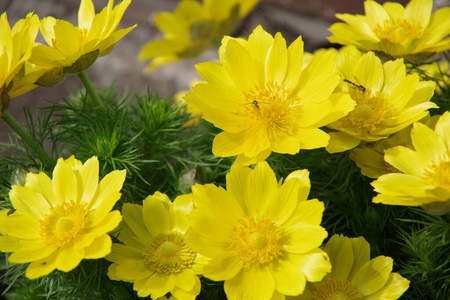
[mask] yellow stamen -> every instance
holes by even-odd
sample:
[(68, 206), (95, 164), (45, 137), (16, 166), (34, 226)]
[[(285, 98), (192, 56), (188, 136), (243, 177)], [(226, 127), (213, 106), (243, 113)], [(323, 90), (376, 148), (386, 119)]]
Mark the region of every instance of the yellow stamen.
[(372, 93), (368, 89), (363, 93), (355, 89), (350, 90), (350, 94), (357, 104), (354, 109), (348, 114), (347, 118), (351, 125), (358, 131), (366, 132), (375, 130), (377, 126), (381, 123), (386, 121), (389, 117), (389, 108), (387, 104), (384, 99), (380, 98), (377, 93)]
[(78, 204), (73, 201), (66, 201), (55, 208), (53, 212), (49, 214), (42, 220), (40, 220), (40, 229), (39, 233), (48, 244), (55, 244), (60, 247), (66, 244), (72, 240), (72, 238), (82, 231), (86, 224), (88, 211), (86, 202)]
[(423, 178), (432, 185), (440, 186), (450, 188), (450, 161), (446, 154), (438, 161), (433, 163), (424, 171)]
[(347, 281), (332, 279), (325, 279), (316, 285), (316, 288), (313, 295), (313, 300), (362, 300), (363, 296), (362, 292), (356, 289), (352, 283)]
[(238, 113), (240, 115), (248, 116), (251, 121), (246, 125), (251, 127), (255, 130), (266, 130), (269, 137), (282, 137), (295, 134), (296, 128), (296, 114), (298, 114), (299, 105), (294, 103), (299, 99), (292, 97), (292, 89), (287, 89), (281, 84), (274, 82), (268, 82), (244, 93), (244, 101), (239, 108)]
[(385, 39), (393, 43), (401, 43), (409, 39), (418, 39), (424, 36), (425, 32), (421, 25), (413, 20), (397, 19), (399, 20), (386, 20), (381, 24), (377, 24), (373, 31), (379, 39)]
[(176, 232), (172, 232), (168, 234), (162, 234), (157, 237), (143, 250), (142, 257), (145, 265), (152, 270), (161, 273), (169, 274), (181, 272), (184, 268), (189, 268), (193, 265), (196, 255), (184, 242), (182, 235)]
[(236, 251), (238, 256), (242, 257), (244, 261), (244, 267), (249, 266), (253, 264), (258, 265), (269, 262), (280, 255), (281, 253), (279, 242), (284, 232), (283, 228), (275, 224), (268, 219), (258, 219), (249, 217), (245, 217), (239, 221), (240, 225), (233, 228), (231, 236), (233, 241), (230, 245), (229, 248)]

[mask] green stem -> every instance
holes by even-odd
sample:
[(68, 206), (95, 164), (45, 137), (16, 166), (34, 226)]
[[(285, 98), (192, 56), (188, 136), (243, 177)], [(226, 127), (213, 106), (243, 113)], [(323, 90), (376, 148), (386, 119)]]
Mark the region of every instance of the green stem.
[(102, 101), (99, 97), (94, 87), (89, 79), (85, 70), (79, 72), (78, 75), (87, 92), (90, 96), (93, 102), (96, 107), (104, 107), (104, 103)]
[(48, 170), (52, 170), (54, 166), (54, 161), (45, 151), (39, 144), (36, 140), (32, 138), (29, 134), (13, 117), (9, 112), (5, 110), (1, 116), (1, 117), (5, 122), (15, 133), (19, 135), (23, 142), (27, 144), (41, 160), (44, 163)]

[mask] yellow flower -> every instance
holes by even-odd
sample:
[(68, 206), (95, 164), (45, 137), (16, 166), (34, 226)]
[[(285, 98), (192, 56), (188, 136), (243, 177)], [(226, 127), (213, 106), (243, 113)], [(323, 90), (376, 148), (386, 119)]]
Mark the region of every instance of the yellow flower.
[(216, 281), (225, 281), (224, 286), (225, 292), (229, 300), (254, 299), (262, 300), (269, 299), (283, 299), (285, 295), (297, 295), (303, 292), (306, 281), (320, 281), (331, 268), (327, 256), (319, 247), (328, 233), (320, 226), (324, 205), (316, 199), (307, 200), (310, 188), (310, 183), (307, 170), (299, 170), (290, 174), (283, 184), (277, 181), (275, 174), (266, 162), (261, 162), (252, 169), (234, 164), (226, 178), (227, 190), (211, 184), (203, 185), (196, 184), (192, 187), (195, 208), (190, 216), (191, 225), (186, 235), (186, 240), (193, 250), (211, 259), (204, 265), (203, 276)]
[(311, 300), (333, 299), (360, 300), (394, 300), (399, 298), (409, 287), (409, 281), (397, 273), (392, 271), (393, 266), (393, 262), (392, 258), (384, 256), (379, 256), (370, 260), (370, 244), (362, 237), (354, 238), (350, 238), (340, 235), (333, 235), (324, 248), (325, 252), (329, 255), (332, 266), (331, 273), (327, 274), (320, 283), (316, 283), (308, 284), (304, 294), (297, 297), (289, 297), (286, 299)]
[(197, 1), (193, 0), (183, 0), (178, 5), (174, 13), (164, 12), (155, 15), (155, 24), (164, 34), (164, 38), (151, 41), (142, 47), (139, 57), (140, 60), (151, 60), (145, 70), (149, 72), (161, 65), (177, 61), (181, 59), (194, 57), (198, 55), (218, 41), (225, 35), (232, 34), (239, 24), (242, 19), (252, 10), (259, 0), (203, 0), (203, 5)]
[(25, 62), (30, 58), (34, 43), (39, 27), (39, 17), (30, 12), (25, 18), (20, 20), (13, 26), (12, 31), (9, 25), (6, 12), (0, 15), (0, 64), (1, 68), (0, 73), (0, 116), (10, 103), (10, 99), (18, 96), (36, 87), (33, 83), (40, 74), (34, 72), (35, 68)]
[(450, 49), (450, 39), (446, 38), (450, 31), (450, 7), (440, 9), (431, 14), (432, 8), (432, 0), (412, 0), (404, 8), (400, 3), (388, 2), (381, 5), (374, 1), (368, 0), (364, 2), (366, 15), (336, 14), (337, 17), (346, 23), (334, 23), (329, 29), (334, 35), (328, 38), (331, 43), (354, 45), (362, 51), (375, 51), (383, 53), (389, 58), (404, 58), (413, 62), (418, 63), (427, 59), (437, 53)]
[(122, 219), (119, 211), (110, 211), (121, 196), (120, 190), (125, 179), (125, 171), (114, 171), (105, 176), (99, 184), (98, 179), (99, 165), (96, 157), (91, 158), (83, 164), (72, 156), (65, 160), (59, 159), (53, 173), (53, 180), (42, 172), (38, 174), (29, 173), (24, 186), (13, 185), (9, 195), (14, 210), (0, 211), (0, 247), (0, 251), (7, 252), (13, 252), (8, 259), (10, 263), (26, 263), (31, 262), (26, 271), (25, 276), (31, 279), (46, 275), (56, 269), (66, 272), (71, 271), (84, 259), (93, 259), (102, 258), (110, 252), (112, 243), (108, 232), (116, 228)]
[(150, 295), (154, 300), (170, 292), (177, 299), (194, 299), (200, 293), (200, 281), (196, 273), (201, 271), (200, 265), (196, 263), (201, 259), (184, 241), (184, 235), (189, 225), (187, 217), (193, 206), (192, 197), (188, 195), (179, 196), (172, 203), (165, 194), (157, 192), (155, 194), (146, 198), (141, 205), (125, 203), (122, 210), (123, 216), (123, 222), (118, 237), (123, 244), (113, 243), (111, 254), (105, 258), (113, 262), (108, 271), (108, 276), (114, 280), (120, 280), (134, 283), (133, 288), (138, 292), (138, 296), (143, 297)]
[(382, 64), (380, 60), (372, 51), (359, 56), (354, 51), (352, 55), (345, 53), (337, 58), (337, 70), (342, 76), (342, 82), (351, 96), (356, 102), (356, 107), (345, 117), (327, 126), (339, 132), (330, 132), (330, 142), (326, 149), (331, 153), (344, 151), (358, 146), (361, 142), (374, 142), (388, 137), (427, 115), (429, 108), (437, 108), (436, 104), (429, 101), (434, 93), (435, 83), (431, 81), (419, 81), (419, 77), (416, 73), (407, 75), (405, 66), (402, 59), (387, 62)]
[(411, 131), (411, 139), (415, 150), (400, 146), (389, 149), (385, 151), (385, 160), (390, 164), (403, 173), (388, 174), (380, 176), (377, 180), (371, 183), (379, 194), (373, 198), (373, 202), (394, 205), (421, 206), (427, 213), (435, 215), (441, 215), (450, 212), (450, 113), (446, 112), (441, 116), (436, 124), (434, 131), (427, 126), (421, 123), (415, 123)]
[[(357, 165), (361, 169), (361, 173), (366, 176), (372, 178), (377, 178), (384, 174), (401, 172), (384, 160), (384, 151), (395, 146), (402, 146), (413, 149), (410, 135), (412, 124), (404, 129), (393, 135), (372, 145), (373, 144), (367, 144), (363, 147), (357, 147), (350, 152), (350, 157)], [(419, 121), (433, 129), (437, 120), (436, 116), (430, 117), (426, 117)]]
[[(186, 105), (186, 113), (190, 114), (190, 119), (182, 126), (185, 127), (196, 125), (200, 123), (201, 121), (201, 111), (197, 108), (193, 106), (188, 104), (183, 98), (186, 94), (190, 92), (189, 90), (183, 90), (175, 94), (174, 99), (177, 105)], [(199, 83), (200, 83), (204, 82), (198, 79), (194, 79), (191, 83), (191, 87), (192, 87)]]
[(279, 32), (273, 37), (259, 25), (247, 40), (225, 37), (219, 50), (221, 63), (208, 62), (197, 65), (197, 70), (207, 83), (195, 85), (192, 92), (184, 96), (187, 102), (201, 109), (205, 119), (224, 131), (215, 136), (212, 150), (215, 155), (225, 157), (238, 155), (238, 162), (242, 164), (253, 164), (265, 159), (273, 152), (295, 154), (302, 149), (312, 149), (327, 146), (329, 138), (328, 134), (317, 128), (328, 124), (346, 115), (354, 106), (354, 101), (345, 93), (332, 93), (339, 82), (339, 76), (334, 73), (334, 54), (329, 52), (316, 55), (306, 68), (302, 71), (303, 43), (300, 36), (287, 49), (285, 40)]
[(113, 8), (114, 0), (109, 0), (108, 4), (99, 14), (95, 14), (94, 6), (91, 0), (81, 0), (78, 16), (78, 27), (73, 26), (71, 23), (51, 17), (44, 18), (41, 22), (41, 32), (48, 45), (39, 44), (34, 47), (30, 62), (39, 66), (43, 66), (52, 69), (39, 79), (38, 84), (44, 86), (52, 86), (62, 81), (66, 74), (72, 74), (80, 72), (86, 69), (96, 61), (97, 57), (108, 54), (117, 42), (137, 25), (124, 29), (116, 30), (123, 15), (131, 0), (124, 0)]

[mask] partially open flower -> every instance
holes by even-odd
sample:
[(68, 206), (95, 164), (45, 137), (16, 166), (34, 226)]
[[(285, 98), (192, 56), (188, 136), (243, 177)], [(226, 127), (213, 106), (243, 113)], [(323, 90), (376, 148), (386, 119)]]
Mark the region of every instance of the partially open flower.
[(41, 32), (48, 45), (39, 44), (34, 47), (30, 62), (39, 66), (45, 67), (51, 70), (38, 79), (37, 84), (44, 86), (52, 86), (61, 82), (67, 74), (74, 74), (83, 71), (92, 65), (98, 57), (108, 54), (113, 48), (116, 42), (124, 36), (136, 26), (117, 30), (120, 21), (131, 0), (124, 0), (113, 8), (114, 0), (109, 0), (108, 4), (100, 13), (95, 14), (94, 6), (91, 0), (81, 0), (80, 7), (78, 13), (78, 28), (67, 21), (48, 17), (44, 18), (41, 22)]
[(0, 116), (4, 110), (8, 108), (11, 99), (27, 92), (37, 86), (33, 83), (43, 72), (39, 73), (37, 68), (27, 63), (27, 60), (30, 58), (35, 39), (39, 28), (39, 17), (30, 12), (24, 19), (19, 20), (11, 29), (8, 22), (6, 12), (0, 16), (0, 109)]
[(435, 54), (450, 49), (450, 39), (446, 38), (450, 33), (450, 7), (442, 8), (432, 13), (432, 0), (411, 0), (404, 8), (400, 3), (387, 2), (382, 5), (373, 0), (366, 0), (364, 4), (366, 15), (336, 14), (337, 17), (346, 23), (334, 23), (329, 29), (334, 35), (328, 38), (330, 42), (346, 45), (351, 44), (363, 51), (373, 51), (381, 53), (388, 59), (403, 58), (414, 63), (421, 63)]
[(414, 149), (398, 146), (385, 151), (385, 160), (402, 173), (397, 173), (382, 175), (377, 180), (371, 183), (379, 194), (373, 198), (373, 203), (380, 203), (392, 205), (421, 206), (427, 213), (435, 215), (442, 215), (450, 212), (450, 113), (446, 112), (440, 118), (436, 124), (434, 131), (430, 128), (422, 123), (416, 122), (411, 130), (411, 138)]

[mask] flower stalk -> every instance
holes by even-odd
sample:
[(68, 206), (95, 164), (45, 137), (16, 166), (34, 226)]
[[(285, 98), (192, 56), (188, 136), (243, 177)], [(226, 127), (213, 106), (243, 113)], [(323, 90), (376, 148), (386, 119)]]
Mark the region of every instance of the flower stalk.
[(15, 133), (19, 135), (23, 142), (27, 144), (41, 160), (49, 171), (54, 168), (54, 161), (45, 151), (39, 144), (36, 140), (32, 138), (29, 134), (14, 118), (9, 112), (5, 110), (1, 116), (1, 117), (5, 122)]
[(86, 90), (90, 97), (92, 101), (92, 104), (96, 107), (103, 107), (105, 106), (103, 102), (98, 95), (85, 70), (82, 71), (78, 73), (77, 73), (79, 78)]

